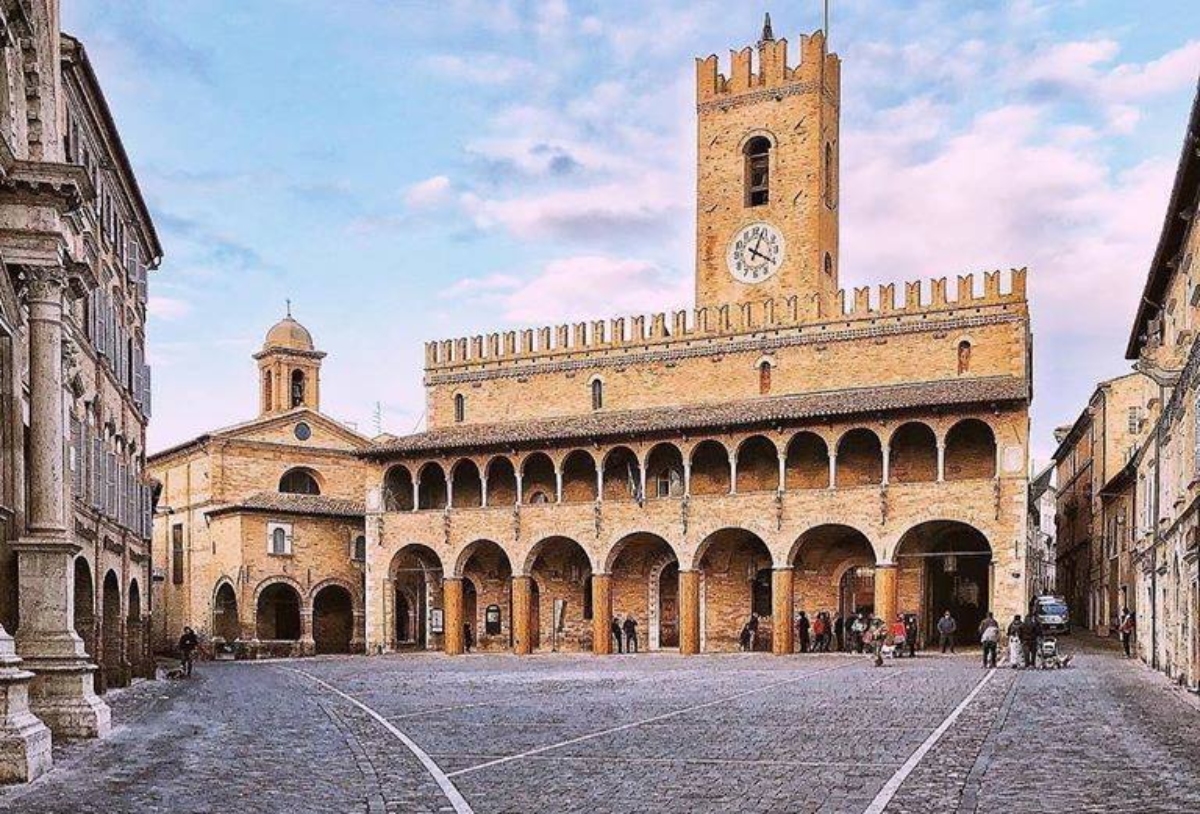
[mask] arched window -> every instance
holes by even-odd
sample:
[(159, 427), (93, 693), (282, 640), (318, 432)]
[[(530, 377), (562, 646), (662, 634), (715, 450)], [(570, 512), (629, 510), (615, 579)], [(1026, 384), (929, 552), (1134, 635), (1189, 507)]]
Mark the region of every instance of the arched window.
[(354, 538), (352, 556), (353, 560), (357, 562), (364, 562), (366, 558), (366, 539), (364, 535), (359, 535)]
[(747, 143), (744, 150), (746, 171), (745, 184), (746, 192), (745, 196), (746, 206), (752, 207), (764, 205), (769, 202), (770, 154), (771, 144), (767, 138), (759, 136), (751, 139)]
[(759, 386), (760, 394), (766, 395), (770, 393), (772, 384), (772, 363), (768, 360), (763, 360), (759, 365)]
[(465, 417), (465, 396), (462, 394), (456, 394), (454, 397), (454, 419), (456, 423), (460, 423), (464, 421)]
[(297, 369), (292, 372), (291, 377), (291, 406), (292, 408), (304, 405), (305, 393), (305, 377), (303, 371)]
[(320, 488), (318, 482), (310, 471), (300, 468), (288, 471), (281, 479), (279, 485), (279, 492), (291, 494), (320, 495)]
[(825, 199), (826, 205), (830, 208), (835, 207), (834, 166), (833, 149), (831, 143), (827, 142), (825, 146), (824, 165), (824, 181)]
[(660, 498), (681, 496), (683, 492), (683, 480), (682, 473), (676, 467), (670, 467), (659, 472), (655, 478), (656, 496)]
[(282, 525), (275, 525), (271, 531), (270, 539), (271, 549), (270, 553), (274, 555), (285, 555), (290, 553), (288, 542), (288, 535), (287, 528)]
[(599, 379), (594, 379), (591, 383), (591, 398), (593, 410), (599, 410), (603, 408), (603, 382)]
[(959, 376), (970, 371), (970, 367), (972, 347), (969, 341), (963, 340), (958, 344), (957, 361), (957, 367)]
[(829, 277), (833, 277), (833, 261), (830, 253), (826, 253), (824, 256), (824, 272)]
[(539, 490), (533, 492), (529, 499), (529, 503), (534, 504), (546, 504), (550, 503), (550, 498), (546, 492)]
[(272, 375), (270, 371), (263, 371), (263, 406), (265, 410), (271, 410), (273, 406), (272, 401)]

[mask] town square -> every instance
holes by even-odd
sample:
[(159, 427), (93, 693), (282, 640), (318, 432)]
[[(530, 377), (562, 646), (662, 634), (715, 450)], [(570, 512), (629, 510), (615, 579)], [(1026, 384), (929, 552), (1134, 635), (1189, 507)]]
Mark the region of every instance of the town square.
[(318, 3), (0, 1), (0, 490), (0, 810), (26, 812), (949, 812), (1200, 811), (1200, 270), (1200, 6), (1169, 0), (1139, 10), (1108, 0), (751, 4), (554, 0)]

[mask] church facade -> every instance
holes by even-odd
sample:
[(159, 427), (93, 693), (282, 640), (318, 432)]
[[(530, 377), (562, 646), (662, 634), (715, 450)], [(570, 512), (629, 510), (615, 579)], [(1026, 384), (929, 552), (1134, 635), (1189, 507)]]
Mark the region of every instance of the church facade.
[(927, 636), (937, 616), (949, 609), (969, 633), (989, 610), (1000, 616), (1022, 612), (1027, 600), (1026, 523), (1031, 343), (1024, 270), (846, 290), (838, 286), (840, 59), (827, 51), (823, 32), (801, 37), (796, 65), (768, 27), (756, 47), (735, 52), (726, 76), (714, 56), (697, 61), (698, 177), (695, 310), (501, 332), (428, 343), (425, 348), (426, 431), (377, 441), (359, 455), (368, 466), (365, 512), (365, 646), (370, 653), (402, 649), (581, 650), (609, 653), (612, 617), (635, 619), (645, 647), (691, 653), (737, 649), (739, 629), (754, 613), (760, 618), (758, 644), (777, 653), (793, 652), (796, 613), (916, 613)]

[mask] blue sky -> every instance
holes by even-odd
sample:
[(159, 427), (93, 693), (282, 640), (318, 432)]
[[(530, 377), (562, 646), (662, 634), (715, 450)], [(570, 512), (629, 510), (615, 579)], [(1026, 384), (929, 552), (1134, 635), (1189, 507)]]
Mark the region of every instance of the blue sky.
[[(424, 340), (506, 328), (691, 305), (694, 201), (693, 57), (751, 44), (768, 9), (777, 35), (791, 40), (820, 26), (820, 1), (780, 3), (449, 0), (445, 2), (245, 2), (65, 0), (63, 28), (83, 39), (99, 75), (164, 241), (167, 260), (152, 279), (150, 342), (156, 388), (151, 450), (250, 416), (257, 410), (253, 353), (288, 299), (326, 352), (322, 393), (324, 410), (373, 434), (378, 401), (385, 431), (405, 434), (422, 422), (421, 361)], [(1034, 452), (1044, 459), (1052, 449), (1051, 428), (1075, 418), (1097, 379), (1119, 375), (1133, 311), (1158, 234), (1200, 65), (1200, 3), (1189, 0), (1131, 3), (1115, 0), (833, 0), (831, 45), (843, 58), (842, 284), (849, 286), (1029, 265), (1035, 336)]]

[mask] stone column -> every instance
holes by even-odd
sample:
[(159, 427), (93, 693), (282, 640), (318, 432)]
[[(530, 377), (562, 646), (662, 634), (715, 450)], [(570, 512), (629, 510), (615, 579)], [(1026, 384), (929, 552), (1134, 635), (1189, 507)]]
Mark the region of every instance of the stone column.
[(778, 491), (781, 492), (785, 491), (786, 487), (786, 453), (780, 453), (778, 457)]
[(26, 473), (28, 510), (25, 536), (10, 545), (18, 557), (19, 611), (20, 625), (16, 637), (17, 648), (35, 677), (29, 689), (30, 706), (55, 734), (65, 737), (101, 737), (110, 730), (110, 708), (95, 694), (93, 678), (97, 668), (91, 663), (73, 626), (74, 558), (79, 550), (67, 529), (63, 467), (64, 453), (63, 348), (62, 318), (65, 274), (59, 267), (26, 267), (29, 316), (29, 376), (30, 398), (29, 459)]
[(684, 497), (690, 497), (691, 477), (691, 465), (690, 460), (685, 459), (683, 465), (684, 487)]
[(793, 624), (794, 606), (794, 572), (792, 568), (775, 568), (772, 573), (772, 652), (776, 655), (788, 655), (794, 651), (794, 628)]
[(875, 581), (876, 615), (890, 625), (895, 619), (898, 612), (898, 572), (896, 563), (886, 562), (880, 562), (875, 565)]
[(463, 588), (462, 579), (457, 577), (445, 577), (443, 581), (444, 625), (444, 652), (448, 655), (460, 655), (464, 652), (463, 621)]
[(679, 573), (679, 613), (680, 635), (680, 653), (684, 655), (693, 655), (699, 653), (700, 645), (700, 605), (699, 601), (700, 571), (682, 569)]
[(828, 488), (832, 490), (836, 488), (836, 466), (837, 456), (836, 452), (831, 451), (829, 454), (829, 481)]
[(300, 655), (315, 655), (314, 620), (314, 607), (311, 600), (307, 599), (301, 601), (301, 634), (299, 643)]
[(610, 626), (612, 617), (611, 574), (593, 574), (591, 583), (593, 616), (592, 620), (593, 634), (593, 654), (598, 655), (612, 655), (612, 636)]
[(945, 476), (945, 446), (944, 442), (939, 442), (937, 446), (937, 482), (944, 482)]
[(420, 507), (419, 502), (419, 495), (420, 497), (419, 489), (420, 485), (419, 478), (419, 473), (418, 477), (413, 479), (412, 500), (413, 504), (412, 511), (418, 511)]
[(882, 448), (882, 477), (881, 481), (882, 485), (888, 485), (890, 478), (890, 446), (885, 444)]
[(731, 455), (729, 456), (730, 474), (730, 485), (729, 494), (733, 495), (737, 494), (737, 485), (738, 465), (737, 454), (736, 451)]
[(563, 472), (561, 466), (557, 466), (555, 471), (556, 485), (556, 494), (555, 503), (560, 505), (563, 501)]
[(50, 730), (29, 710), (29, 688), (35, 674), (22, 669), (22, 661), (16, 654), (13, 638), (0, 625), (0, 783), (29, 782), (48, 770), (52, 764)]
[(532, 651), (533, 640), (531, 625), (532, 621), (532, 603), (531, 588), (532, 578), (528, 576), (514, 576), (512, 578), (512, 613), (513, 635), (513, 652), (518, 655), (529, 655)]

